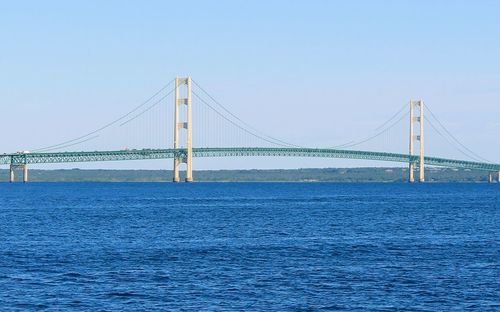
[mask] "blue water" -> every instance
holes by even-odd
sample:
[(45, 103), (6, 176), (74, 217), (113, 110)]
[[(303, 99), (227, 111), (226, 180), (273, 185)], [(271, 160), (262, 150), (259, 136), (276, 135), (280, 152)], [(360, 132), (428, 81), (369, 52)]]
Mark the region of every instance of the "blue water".
[(109, 311), (113, 310), (146, 311), (164, 310), (293, 311), (350, 310), (363, 311), (438, 311), (457, 310), (498, 311), (500, 307), (500, 185), (476, 184), (330, 184), (310, 183), (140, 184), (90, 184), (0, 184), (0, 310), (76, 310)]

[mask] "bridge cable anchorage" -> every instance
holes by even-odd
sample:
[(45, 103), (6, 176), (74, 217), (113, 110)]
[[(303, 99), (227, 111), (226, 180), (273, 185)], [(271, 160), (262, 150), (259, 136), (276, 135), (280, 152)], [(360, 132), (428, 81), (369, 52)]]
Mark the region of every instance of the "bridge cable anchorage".
[[(117, 119), (95, 130), (77, 138), (70, 140), (65, 141), (58, 144), (53, 145), (49, 146), (43, 148), (33, 149), (33, 152), (41, 152), (49, 150), (60, 149), (58, 148), (69, 147), (65, 145), (71, 143), (79, 141), (108, 128), (123, 120), (147, 104), (152, 100), (159, 94), (171, 85), (175, 81), (172, 79), (155, 93), (145, 101), (124, 115)], [(85, 141), (73, 144), (76, 145), (85, 142)]]
[[(281, 140), (271, 136), (259, 130), (243, 120), (233, 113), (218, 101), (194, 80), (193, 79), (193, 83), (205, 94), (216, 104), (220, 107), (231, 116), (248, 128), (252, 130), (261, 136), (267, 137), (269, 139), (280, 143), (281, 144), (275, 143), (275, 144), (283, 146), (300, 147), (302, 147), (282, 140)], [(222, 117), (221, 113), (216, 111), (218, 115), (219, 114)], [(201, 97), (197, 95), (198, 99), (199, 98)], [(206, 102), (204, 104), (208, 105)], [(212, 109), (215, 111), (213, 108)]]
[(192, 91), (192, 94), (211, 109), (213, 111), (224, 119), (232, 124), (238, 128), (255, 137), (262, 140), (272, 144), (284, 147), (295, 147), (300, 148), (300, 146), (298, 146), (290, 144), (283, 144), (267, 139), (264, 137), (258, 134), (254, 133), (247, 129), (239, 125), (235, 122), (230, 119), (220, 112), (215, 108), (207, 102), (194, 91)]
[[(429, 112), (431, 116), (438, 124), (449, 136), (455, 142), (470, 153), (470, 155), (465, 155), (472, 158), (473, 159), (484, 161), (488, 163), (492, 163), (491, 161), (484, 158), (474, 152), (458, 140), (444, 125), (431, 110), (427, 104), (426, 108)], [(437, 133), (444, 137), (440, 132)], [(455, 146), (456, 149), (460, 149), (459, 148)]]
[[(408, 115), (409, 111), (407, 112), (406, 112), (388, 126), (382, 129), (382, 130), (371, 136), (366, 137), (356, 141), (351, 141), (340, 145), (329, 147), (334, 149), (341, 148), (347, 148), (357, 146), (372, 140), (386, 133), (397, 125)], [(375, 129), (376, 130), (380, 129), (384, 126), (390, 123), (390, 120), (394, 120), (397, 116), (403, 112), (405, 108), (401, 109), (394, 115), (380, 126)], [(405, 104), (405, 107), (407, 107), (407, 104)]]

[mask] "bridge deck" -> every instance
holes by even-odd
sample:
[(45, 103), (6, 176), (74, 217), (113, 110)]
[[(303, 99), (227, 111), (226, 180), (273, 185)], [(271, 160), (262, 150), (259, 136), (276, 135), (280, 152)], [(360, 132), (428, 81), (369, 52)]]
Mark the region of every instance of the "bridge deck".
[[(313, 148), (270, 148), (248, 147), (234, 147), (230, 148), (193, 148), (193, 157), (229, 157), (242, 156), (299, 157), (316, 157), (372, 160), (407, 163), (411, 160), (417, 162), (419, 156), (410, 156), (405, 154), (349, 150)], [(7, 154), (0, 155), (0, 164), (32, 164), (55, 163), (86, 162), (115, 161), (133, 160), (164, 159), (173, 158), (176, 153), (186, 155), (186, 149), (143, 149), (141, 150), (101, 151), (87, 152), (65, 152), (43, 153), (29, 153)], [(487, 163), (431, 157), (425, 157), (425, 161), (427, 165), (455, 168), (473, 169), (491, 171), (500, 171), (500, 164)]]

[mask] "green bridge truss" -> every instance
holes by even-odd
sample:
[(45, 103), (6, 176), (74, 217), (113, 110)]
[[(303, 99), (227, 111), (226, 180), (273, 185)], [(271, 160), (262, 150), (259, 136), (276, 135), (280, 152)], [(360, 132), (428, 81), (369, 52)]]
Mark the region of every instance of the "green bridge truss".
[[(410, 156), (406, 154), (332, 149), (308, 148), (280, 148), (235, 147), (231, 148), (193, 148), (193, 157), (240, 157), (257, 156), (282, 157), (311, 157), (334, 158), (372, 160), (407, 163), (411, 161), (418, 162), (418, 156)], [(176, 154), (181, 157), (185, 157), (186, 153), (186, 149), (143, 149), (141, 150), (101, 151), (87, 152), (65, 152), (43, 153), (29, 153), (7, 154), (0, 155), (0, 165), (13, 165), (55, 163), (88, 162), (115, 161), (134, 160), (163, 159), (173, 158)], [(425, 157), (425, 161), (426, 165), (454, 168), (473, 169), (489, 171), (500, 171), (500, 164), (485, 163), (432, 157)]]

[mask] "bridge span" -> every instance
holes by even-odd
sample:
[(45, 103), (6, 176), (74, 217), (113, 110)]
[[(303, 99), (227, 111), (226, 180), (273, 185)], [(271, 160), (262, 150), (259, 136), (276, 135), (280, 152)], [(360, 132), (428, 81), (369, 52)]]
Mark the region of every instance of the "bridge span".
[[(24, 180), (27, 181), (27, 165), (36, 164), (89, 162), (116, 161), (143, 160), (166, 159), (178, 159), (185, 162), (187, 155), (188, 149), (143, 149), (139, 150), (98, 151), (88, 152), (63, 152), (41, 153), (20, 153), (0, 155), (0, 165), (11, 165), (11, 178), (14, 179), (14, 169), (19, 168), (26, 170)], [(420, 156), (416, 155), (382, 152), (318, 148), (274, 148), (252, 147), (228, 147), (224, 148), (192, 148), (192, 157), (297, 157), (333, 158), (344, 159), (353, 159), (408, 163), (418, 162)], [(425, 156), (424, 160), (427, 165), (451, 168), (480, 170), (500, 173), (500, 164), (487, 163)]]

